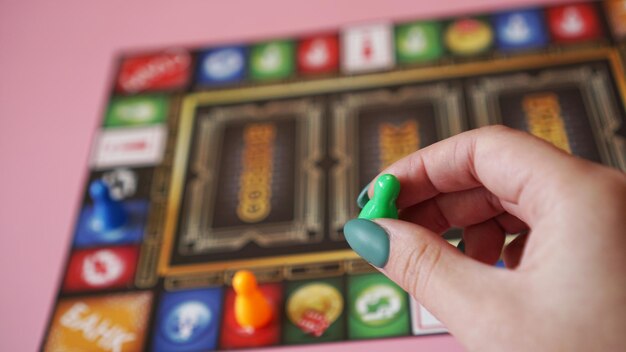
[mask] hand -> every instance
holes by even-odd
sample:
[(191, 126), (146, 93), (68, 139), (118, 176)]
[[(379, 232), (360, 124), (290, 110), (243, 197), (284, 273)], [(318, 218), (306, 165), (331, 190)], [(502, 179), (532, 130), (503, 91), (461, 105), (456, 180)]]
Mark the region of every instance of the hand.
[[(626, 176), (618, 171), (570, 156), (538, 138), (500, 126), (493, 126), (463, 133), (418, 151), (397, 162), (382, 172), (395, 175), (401, 182), (401, 191), (397, 202), (401, 219), (351, 220), (344, 229), (348, 241), (355, 250), (408, 292), (444, 323), (449, 330), (469, 351), (613, 351), (626, 349)], [(441, 238), (440, 234), (452, 226), (464, 228), (465, 255)], [(505, 234), (523, 233), (504, 248)], [(508, 270), (493, 267), (502, 254)]]

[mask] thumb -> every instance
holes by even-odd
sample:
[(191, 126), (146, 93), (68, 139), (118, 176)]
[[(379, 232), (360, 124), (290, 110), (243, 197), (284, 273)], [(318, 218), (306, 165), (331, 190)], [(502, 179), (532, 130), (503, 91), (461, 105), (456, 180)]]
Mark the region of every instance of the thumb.
[(502, 284), (505, 280), (507, 271), (488, 266), (466, 256), (438, 235), (427, 229), (412, 223), (389, 219), (378, 219), (374, 222), (366, 219), (355, 219), (348, 222), (344, 228), (345, 239), (357, 253), (404, 289), (446, 325), (450, 332), (462, 340), (469, 342), (477, 337), (471, 337), (483, 323), (486, 330), (494, 323), (485, 316), (486, 312), (496, 312), (506, 308), (507, 298)]

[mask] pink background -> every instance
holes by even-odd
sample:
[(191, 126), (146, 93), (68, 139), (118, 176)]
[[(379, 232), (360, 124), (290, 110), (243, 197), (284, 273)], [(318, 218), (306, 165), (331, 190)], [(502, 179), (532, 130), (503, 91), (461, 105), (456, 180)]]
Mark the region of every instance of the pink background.
[[(285, 0), (243, 1), (165, 1), (0, 0), (0, 279), (0, 351), (34, 351), (39, 346), (56, 291), (87, 172), (87, 159), (92, 136), (101, 119), (113, 71), (114, 55), (119, 51), (137, 48), (160, 48), (170, 46), (228, 43), (290, 35), (326, 29), (336, 29), (347, 24), (378, 19), (389, 20), (428, 18), (471, 12), (489, 11), (545, 1), (455, 0), (451, 1), (415, 0), (347, 1), (329, 0), (289, 1)], [(450, 335), (342, 344), (342, 350), (371, 351), (392, 347), (398, 350), (461, 350), (459, 345)], [(321, 351), (334, 345), (299, 347), (304, 351)]]

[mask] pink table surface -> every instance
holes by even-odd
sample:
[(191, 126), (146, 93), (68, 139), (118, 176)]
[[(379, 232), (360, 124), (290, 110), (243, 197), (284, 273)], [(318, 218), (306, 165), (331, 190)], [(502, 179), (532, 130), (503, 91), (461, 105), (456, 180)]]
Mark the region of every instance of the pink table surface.
[[(327, 29), (336, 29), (349, 24), (374, 20), (394, 20), (437, 17), (472, 12), (485, 12), (522, 5), (547, 3), (543, 1), (456, 0), (452, 1), (413, 0), (355, 1), (324, 0), (294, 1), (281, 0), (249, 1), (234, 0), (222, 1), (94, 1), (72, 0), (42, 1), (0, 0), (0, 279), (0, 351), (34, 351), (40, 343), (55, 295), (87, 172), (87, 161), (91, 140), (105, 105), (113, 71), (114, 55), (121, 50), (186, 45), (208, 45), (293, 35)], [(343, 351), (372, 351), (384, 349), (456, 351), (462, 348), (450, 335), (287, 348), (280, 351), (321, 351), (326, 348), (340, 346)]]

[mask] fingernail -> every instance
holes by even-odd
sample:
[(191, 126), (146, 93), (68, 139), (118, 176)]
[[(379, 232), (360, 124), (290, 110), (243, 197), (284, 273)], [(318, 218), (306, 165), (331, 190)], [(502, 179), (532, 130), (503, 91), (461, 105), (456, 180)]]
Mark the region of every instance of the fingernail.
[(344, 227), (344, 234), (347, 241), (354, 251), (367, 261), (373, 265), (380, 268), (384, 267), (388, 260), (390, 244), (388, 235), (383, 228), (374, 222), (366, 219), (353, 219), (346, 223)]
[(367, 203), (370, 199), (368, 193), (369, 185), (371, 184), (367, 184), (361, 191), (358, 196), (357, 199), (357, 205), (362, 209)]
[(463, 253), (465, 253), (465, 244), (463, 240), (460, 240), (457, 246), (457, 250), (458, 249)]

